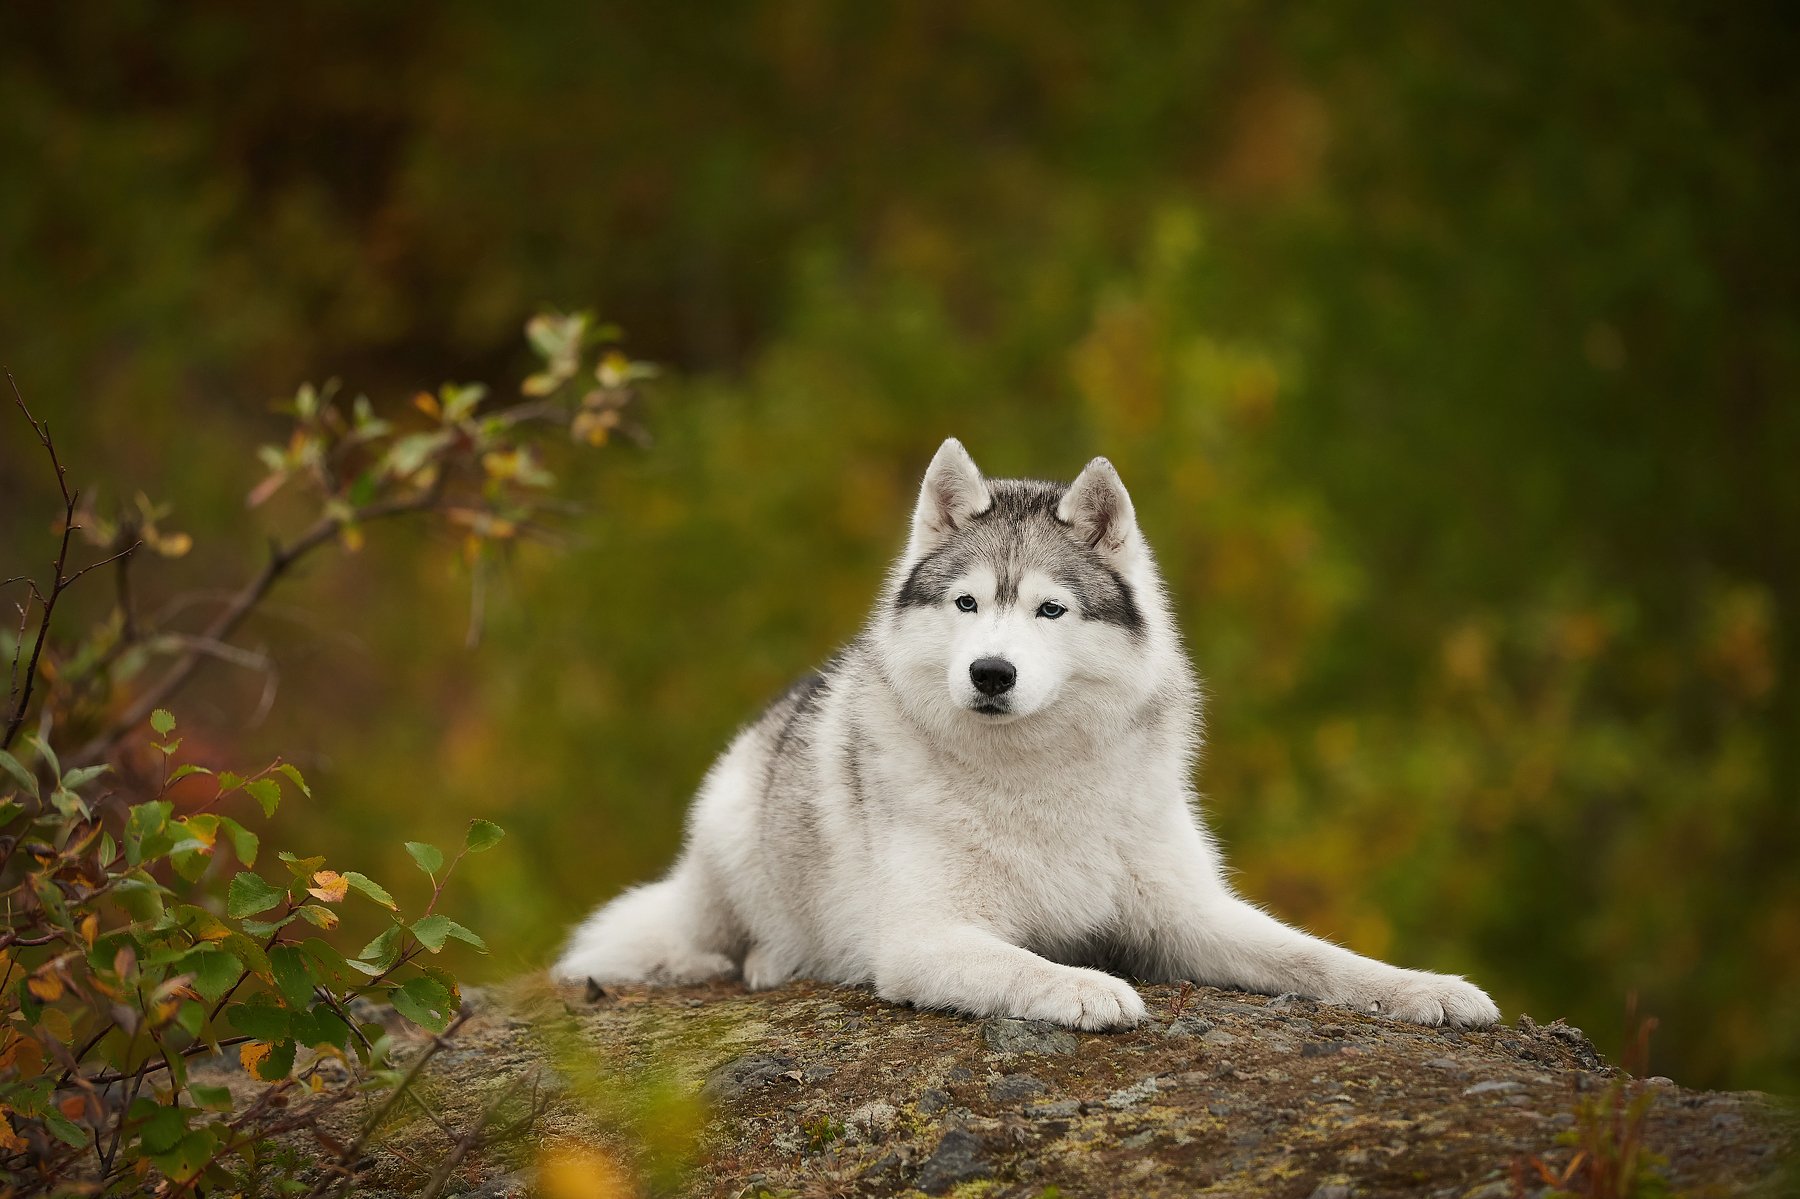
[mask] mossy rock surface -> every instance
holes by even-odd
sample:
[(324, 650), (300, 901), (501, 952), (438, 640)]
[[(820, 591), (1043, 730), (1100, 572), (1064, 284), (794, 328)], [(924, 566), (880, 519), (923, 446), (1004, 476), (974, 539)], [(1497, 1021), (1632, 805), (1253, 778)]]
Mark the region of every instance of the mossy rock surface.
[[(1535, 1157), (1556, 1170), (1570, 1159), (1579, 1105), (1604, 1098), (1623, 1075), (1603, 1062), (1578, 1029), (1519, 1018), (1514, 1024), (1478, 1032), (1417, 1028), (1314, 1003), (1201, 988), (1142, 987), (1153, 1020), (1128, 1034), (1083, 1034), (1025, 1022), (969, 1019), (891, 1005), (863, 990), (806, 982), (752, 995), (733, 983), (672, 989), (622, 988), (600, 995), (530, 979), (475, 998), (477, 1014), (429, 1070), (429, 1095), (453, 1129), (516, 1074), (535, 1070), (534, 1086), (557, 1094), (524, 1140), (469, 1155), (447, 1194), (535, 1195), (533, 1164), (547, 1145), (587, 1145), (645, 1165), (616, 1127), (651, 1078), (700, 1129), (698, 1153), (680, 1170), (644, 1170), (654, 1192), (703, 1196), (1262, 1196), (1331, 1199), (1385, 1195), (1504, 1197), (1543, 1192), (1533, 1170), (1517, 1192), (1513, 1174)], [(1639, 1083), (1655, 1092), (1644, 1137), (1674, 1189), (1708, 1195), (1782, 1195), (1800, 1178), (1790, 1164), (1800, 1139), (1792, 1110), (1768, 1096)], [(449, 1140), (422, 1115), (376, 1139), (367, 1194), (404, 1194)], [(610, 1116), (575, 1098), (590, 1066), (613, 1096)], [(562, 1051), (547, 1048), (544, 1027), (563, 1029)]]

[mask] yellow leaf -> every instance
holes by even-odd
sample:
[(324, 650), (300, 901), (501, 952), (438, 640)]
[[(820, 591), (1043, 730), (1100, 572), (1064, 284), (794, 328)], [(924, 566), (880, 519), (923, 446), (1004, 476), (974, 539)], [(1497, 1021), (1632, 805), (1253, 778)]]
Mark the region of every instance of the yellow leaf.
[(240, 1061), (245, 1071), (255, 1077), (260, 1077), (257, 1068), (260, 1062), (271, 1054), (272, 1046), (267, 1043), (251, 1041), (244, 1044), (240, 1049)]
[(31, 994), (45, 1002), (53, 1002), (61, 997), (64, 991), (63, 981), (54, 974), (45, 973), (32, 976), (28, 982), (28, 988)]
[(433, 419), (439, 419), (441, 415), (441, 409), (436, 398), (429, 393), (421, 391), (413, 397), (413, 404), (420, 411)]
[(308, 893), (324, 902), (331, 903), (341, 902), (346, 898), (349, 884), (346, 878), (334, 871), (320, 870), (315, 873), (312, 880), (315, 885), (308, 889)]
[(80, 927), (81, 934), (87, 946), (91, 949), (95, 942), (98, 930), (98, 920), (96, 914), (90, 913), (83, 920)]
[(0, 1108), (0, 1147), (10, 1152), (21, 1153), (28, 1151), (29, 1146), (23, 1139), (18, 1136), (11, 1123), (10, 1109)]
[(608, 1154), (584, 1145), (566, 1144), (552, 1147), (540, 1157), (538, 1183), (539, 1192), (548, 1199), (625, 1199), (638, 1193), (626, 1171)]
[(46, 1008), (41, 1012), (38, 1023), (41, 1029), (49, 1034), (62, 1044), (67, 1045), (74, 1039), (73, 1024), (67, 1012), (59, 1008)]

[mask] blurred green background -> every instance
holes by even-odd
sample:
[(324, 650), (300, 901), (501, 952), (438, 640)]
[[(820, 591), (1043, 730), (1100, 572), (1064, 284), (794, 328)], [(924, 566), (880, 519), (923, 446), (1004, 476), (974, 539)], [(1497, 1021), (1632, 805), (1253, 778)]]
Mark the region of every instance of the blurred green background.
[[(901, 536), (917, 475), (942, 436), (960, 435), (989, 473), (1069, 477), (1095, 452), (1119, 464), (1168, 576), (1211, 699), (1203, 791), (1248, 895), (1363, 952), (1476, 977), (1509, 1013), (1570, 1017), (1616, 1051), (1628, 991), (1661, 1020), (1651, 1067), (1691, 1084), (1800, 1088), (1800, 471), (1800, 80), (1795, 10), (1777, 3), (1532, 3), (1431, 10), (1401, 3), (525, 4), (320, 2), (266, 13), (219, 1), (13, 7), (0, 27), (0, 352), (83, 481), (171, 500), (197, 551), (140, 579), (150, 602), (237, 583), (270, 527), (244, 508), (256, 444), (282, 435), (268, 401), (332, 375), (390, 408), (445, 379), (517, 380), (528, 366), (518, 330), (540, 303), (596, 308), (668, 371), (643, 417), (656, 440), (567, 462), (565, 489), (590, 507), (564, 551), (526, 550), (497, 579), (481, 644), (463, 648), (470, 582), (447, 537), (379, 528), (360, 558), (315, 559), (247, 632), (283, 663), (274, 710), (253, 723), (262, 681), (219, 666), (179, 706), (191, 743), (241, 761), (280, 749), (310, 770), (319, 799), (278, 818), (291, 845), (385, 877), (406, 876), (403, 837), (453, 841), (470, 814), (495, 818), (512, 837), (470, 871), (453, 910), (494, 944), (490, 977), (540, 964), (581, 911), (672, 858), (688, 794), (739, 721), (857, 629)], [(0, 575), (47, 560), (51, 483), (16, 414), (0, 421)]]

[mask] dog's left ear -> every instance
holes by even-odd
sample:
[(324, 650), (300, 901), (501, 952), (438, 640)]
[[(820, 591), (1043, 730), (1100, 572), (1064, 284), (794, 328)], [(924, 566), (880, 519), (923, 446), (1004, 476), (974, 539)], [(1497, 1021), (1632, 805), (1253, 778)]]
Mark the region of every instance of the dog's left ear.
[(1139, 536), (1132, 502), (1116, 470), (1105, 457), (1097, 457), (1090, 462), (1071, 485), (1058, 506), (1056, 517), (1069, 526), (1084, 543), (1111, 559), (1123, 556), (1139, 542)]

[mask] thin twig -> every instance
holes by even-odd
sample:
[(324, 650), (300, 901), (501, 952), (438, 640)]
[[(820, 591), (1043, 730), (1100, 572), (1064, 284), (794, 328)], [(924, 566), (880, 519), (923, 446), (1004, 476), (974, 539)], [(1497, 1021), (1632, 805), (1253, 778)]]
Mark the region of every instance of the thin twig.
[[(335, 537), (347, 522), (328, 516), (322, 517), (290, 544), (272, 543), (268, 560), (262, 569), (244, 585), (198, 637), (199, 642), (224, 643), (263, 598), (297, 561)], [(110, 726), (66, 758), (71, 766), (90, 765), (104, 756), (111, 747), (138, 726), (188, 681), (207, 656), (192, 646), (158, 680), (136, 698)], [(434, 491), (419, 496), (373, 504), (356, 511), (350, 523), (361, 524), (436, 508), (439, 499)]]
[[(464, 1012), (443, 1033), (433, 1037), (410, 1068), (395, 1090), (364, 1125), (354, 1142), (343, 1151), (331, 1168), (340, 1174), (332, 1194), (342, 1196), (355, 1177), (354, 1166), (368, 1141), (400, 1102), (428, 1063), (449, 1041), (473, 1013)], [(334, 1179), (328, 1176), (314, 1186), (304, 1199), (322, 1199)]]
[(6, 371), (16, 404), (33, 430), (49, 457), (64, 501), (64, 520), (58, 553), (53, 565), (53, 576), (48, 597), (39, 595), (42, 611), (37, 632), (25, 671), (17, 704), (0, 739), (0, 749), (9, 748), (18, 734), (28, 710), (43, 648), (47, 638), (56, 601), (69, 581), (65, 577), (71, 538), (76, 525), (74, 515), (79, 492), (70, 492), (66, 475), (50, 436), (48, 421), (40, 422), (32, 416), (11, 373)]
[(473, 1124), (461, 1137), (457, 1138), (450, 1152), (440, 1163), (420, 1193), (421, 1199), (439, 1199), (451, 1175), (470, 1151), (481, 1142), (488, 1126), (527, 1078), (524, 1073), (515, 1077), (495, 1100), (484, 1108)]

